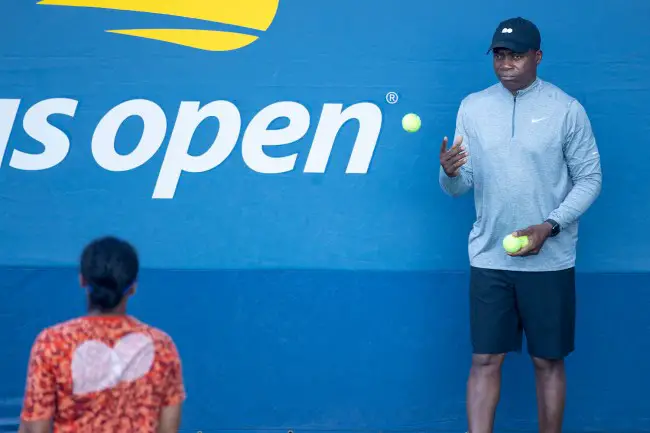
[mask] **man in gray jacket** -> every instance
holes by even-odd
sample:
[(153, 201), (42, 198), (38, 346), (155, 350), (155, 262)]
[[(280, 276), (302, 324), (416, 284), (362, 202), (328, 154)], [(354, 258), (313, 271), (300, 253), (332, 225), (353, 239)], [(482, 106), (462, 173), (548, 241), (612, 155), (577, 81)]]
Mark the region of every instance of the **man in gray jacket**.
[[(501, 22), (494, 34), (489, 52), (493, 52), (493, 66), (500, 83), (468, 96), (462, 101), (457, 117), (454, 143), (449, 150), (445, 136), (440, 149), (440, 186), (450, 196), (459, 196), (473, 189), (477, 217), (469, 235), (470, 283), (470, 324), (473, 349), (472, 365), (467, 386), (467, 405), (470, 433), (491, 433), (500, 392), (501, 368), (506, 352), (521, 352), (523, 331), (535, 367), (540, 433), (561, 433), (566, 386), (564, 358), (574, 350), (575, 308), (575, 279), (574, 271), (579, 218), (597, 198), (601, 189), (601, 170), (599, 153), (587, 114), (580, 103), (557, 87), (537, 77), (537, 68), (542, 59), (541, 38), (538, 28), (531, 22), (522, 18), (514, 18)], [(527, 235), (530, 243), (516, 253), (505, 253), (502, 244), (503, 237), (512, 233), (516, 236)]]

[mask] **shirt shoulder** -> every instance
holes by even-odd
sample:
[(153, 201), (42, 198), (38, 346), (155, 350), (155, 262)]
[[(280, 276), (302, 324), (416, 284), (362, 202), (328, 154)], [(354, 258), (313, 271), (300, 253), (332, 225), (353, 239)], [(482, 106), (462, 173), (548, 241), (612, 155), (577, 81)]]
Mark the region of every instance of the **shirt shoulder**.
[(132, 331), (146, 335), (150, 338), (154, 345), (159, 359), (163, 361), (173, 361), (179, 358), (177, 347), (172, 337), (166, 332), (156, 327), (140, 322), (139, 321), (139, 326)]
[(64, 341), (77, 338), (84, 328), (83, 322), (80, 318), (77, 318), (58, 323), (45, 328), (37, 335), (35, 344), (46, 345), (59, 345)]
[(158, 328), (151, 326), (147, 325), (147, 329), (149, 334), (156, 343), (164, 347), (168, 348), (175, 345), (173, 338), (169, 334), (162, 330)]
[(133, 317), (129, 317), (124, 321), (122, 322), (120, 327), (113, 330), (115, 333), (114, 338), (119, 339), (129, 334), (139, 334), (147, 336), (155, 346), (156, 352), (160, 355), (174, 355), (176, 351), (175, 343), (171, 336), (166, 332), (161, 329), (141, 321)]
[(550, 105), (555, 112), (561, 113), (563, 121), (563, 129), (566, 135), (573, 130), (585, 127), (590, 127), (590, 122), (584, 106), (577, 98), (561, 89), (557, 86), (548, 82), (542, 82), (540, 93), (543, 102)]
[(539, 95), (542, 103), (555, 105), (555, 108), (563, 111), (568, 112), (577, 108), (583, 108), (576, 98), (552, 83), (545, 81), (541, 81), (541, 84), (539, 88)]

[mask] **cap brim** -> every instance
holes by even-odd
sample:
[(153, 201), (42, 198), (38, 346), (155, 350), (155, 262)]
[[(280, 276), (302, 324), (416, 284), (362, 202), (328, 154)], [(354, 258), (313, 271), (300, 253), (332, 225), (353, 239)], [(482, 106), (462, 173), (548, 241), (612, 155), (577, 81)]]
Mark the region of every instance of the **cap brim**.
[(516, 53), (523, 53), (528, 51), (532, 48), (524, 44), (519, 44), (513, 41), (494, 41), (486, 53), (487, 55), (495, 49), (500, 48), (504, 48), (512, 51)]

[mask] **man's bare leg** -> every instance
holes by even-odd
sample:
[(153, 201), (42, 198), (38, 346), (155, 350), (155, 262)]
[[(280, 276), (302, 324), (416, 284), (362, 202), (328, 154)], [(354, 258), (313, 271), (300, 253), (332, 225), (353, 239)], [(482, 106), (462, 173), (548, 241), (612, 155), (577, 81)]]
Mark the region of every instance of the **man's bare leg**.
[(493, 428), (496, 409), (500, 397), (501, 375), (501, 368), (506, 354), (490, 355), (476, 355), (475, 353), (472, 357), (472, 365), (467, 385), (467, 408), (469, 427), (469, 433), (493, 433)]
[(538, 358), (532, 358), (534, 363), (537, 394), (539, 423), (540, 433), (561, 433), (562, 429), (566, 390), (566, 380), (564, 360), (546, 360)]

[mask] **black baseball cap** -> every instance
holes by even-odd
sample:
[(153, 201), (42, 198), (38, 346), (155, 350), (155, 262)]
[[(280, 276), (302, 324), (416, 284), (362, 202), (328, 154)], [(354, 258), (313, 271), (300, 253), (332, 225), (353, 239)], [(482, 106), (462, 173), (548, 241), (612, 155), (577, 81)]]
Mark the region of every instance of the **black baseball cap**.
[(541, 36), (539, 30), (535, 24), (528, 20), (520, 17), (511, 18), (501, 22), (495, 31), (492, 40), (488, 53), (497, 48), (505, 48), (518, 53), (522, 53), (531, 50), (539, 50), (541, 47)]

